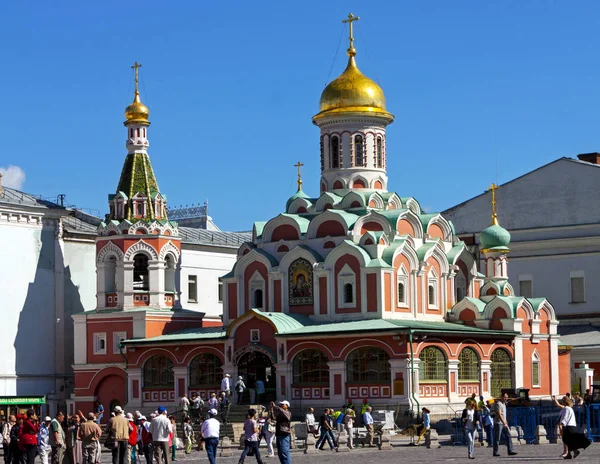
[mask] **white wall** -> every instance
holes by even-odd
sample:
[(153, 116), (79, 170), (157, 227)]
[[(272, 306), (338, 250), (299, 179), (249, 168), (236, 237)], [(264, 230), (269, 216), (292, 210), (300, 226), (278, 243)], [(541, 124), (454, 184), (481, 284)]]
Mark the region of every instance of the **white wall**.
[[(222, 249), (218, 252), (193, 249), (183, 244), (182, 248), (180, 281), (181, 301), (182, 308), (186, 309), (204, 312), (209, 319), (219, 320), (223, 312), (223, 304), (218, 299), (218, 290), (219, 278), (230, 271), (235, 263), (237, 258), (236, 250)], [(189, 275), (197, 275), (197, 285), (198, 299), (197, 303), (190, 302), (188, 292), (188, 279)]]
[(2, 221), (0, 225), (1, 260), (0, 271), (0, 319), (1, 323), (0, 350), (0, 395), (43, 395), (54, 390), (55, 342), (54, 268), (55, 264), (54, 229), (52, 224), (44, 226), (43, 231), (41, 225), (29, 225), (9, 223)]

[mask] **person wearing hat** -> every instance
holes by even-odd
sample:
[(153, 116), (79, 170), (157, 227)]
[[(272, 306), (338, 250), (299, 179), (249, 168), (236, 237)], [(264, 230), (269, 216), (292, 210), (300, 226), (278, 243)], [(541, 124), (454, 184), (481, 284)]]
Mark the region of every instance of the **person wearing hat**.
[(109, 437), (115, 446), (112, 450), (112, 464), (125, 464), (127, 457), (129, 434), (132, 426), (124, 415), (124, 411), (120, 406), (116, 406), (113, 411), (115, 415), (108, 422), (107, 426)]
[(48, 464), (51, 453), (51, 447), (49, 443), (49, 435), (50, 433), (49, 428), (52, 418), (47, 415), (42, 423), (41, 422), (40, 429), (38, 435), (38, 453), (40, 457), (42, 464)]
[(237, 404), (240, 405), (242, 404), (242, 399), (244, 391), (246, 388), (246, 386), (243, 380), (243, 376), (239, 376), (237, 381), (235, 385), (235, 388), (237, 396)]
[(13, 415), (9, 415), (8, 421), (4, 423), (1, 431), (0, 432), (0, 442), (2, 442), (3, 446), (4, 460), (5, 464), (12, 464), (12, 456), (10, 446), (10, 441), (11, 431), (12, 427), (16, 424), (16, 417)]
[(147, 464), (152, 464), (152, 458), (153, 454), (152, 443), (149, 431), (150, 423), (145, 416), (141, 415), (139, 419), (140, 427), (139, 433), (141, 437), (142, 452), (145, 458)]
[(217, 450), (220, 433), (220, 423), (216, 418), (218, 411), (213, 408), (208, 411), (209, 419), (203, 422), (201, 429), (202, 436), (204, 440), (208, 459), (210, 464), (216, 464), (216, 450)]
[(290, 404), (287, 400), (279, 401), (279, 407), (272, 402), (270, 403), (270, 415), (275, 418), (276, 424), (275, 434), (279, 459), (281, 464), (290, 464), (290, 457), (291, 413), (289, 410)]
[(96, 421), (95, 413), (91, 412), (87, 416), (88, 420), (84, 422), (79, 426), (78, 437), (81, 441), (82, 447), (83, 464), (95, 464), (99, 447), (99, 440), (102, 434), (102, 430)]
[(80, 424), (80, 418), (79, 414), (74, 414), (71, 418), (71, 422), (67, 430), (66, 436), (67, 448), (68, 453), (71, 460), (71, 464), (81, 464), (83, 459), (82, 446), (82, 442), (78, 435)]
[(226, 393), (227, 397), (231, 395), (230, 378), (230, 374), (225, 374), (225, 375), (222, 380), (221, 385), (221, 391)]
[(136, 455), (137, 435), (137, 427), (135, 424), (135, 419), (131, 413), (127, 413), (126, 417), (130, 424), (130, 429), (128, 441), (127, 454), (127, 464), (136, 464), (136, 460), (137, 454)]
[(39, 426), (37, 422), (37, 417), (33, 408), (26, 411), (26, 417), (21, 428), (19, 440), (20, 440), (20, 444), (25, 451), (25, 456), (27, 464), (33, 464), (37, 453), (37, 436), (39, 432)]
[(163, 405), (158, 408), (158, 414), (151, 422), (149, 429), (150, 438), (152, 442), (154, 457), (155, 461), (159, 464), (163, 463), (163, 457), (166, 464), (170, 464), (169, 441), (169, 437), (172, 432), (171, 422), (167, 416), (167, 410)]

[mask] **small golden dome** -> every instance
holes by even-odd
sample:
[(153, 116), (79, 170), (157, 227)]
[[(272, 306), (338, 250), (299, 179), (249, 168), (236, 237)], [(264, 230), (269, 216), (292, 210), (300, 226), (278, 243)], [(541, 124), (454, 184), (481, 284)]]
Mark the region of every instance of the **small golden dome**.
[(322, 93), (320, 100), (320, 112), (312, 119), (317, 119), (327, 114), (354, 113), (376, 113), (383, 116), (387, 116), (392, 121), (394, 116), (386, 111), (386, 102), (384, 93), (381, 87), (372, 80), (361, 73), (356, 64), (355, 57), (356, 51), (352, 46), (348, 51), (349, 59), (347, 67), (340, 76), (328, 84)]
[(149, 116), (149, 111), (148, 107), (143, 104), (140, 99), (139, 92), (136, 91), (133, 102), (125, 110), (126, 123), (143, 123), (149, 124), (148, 118)]

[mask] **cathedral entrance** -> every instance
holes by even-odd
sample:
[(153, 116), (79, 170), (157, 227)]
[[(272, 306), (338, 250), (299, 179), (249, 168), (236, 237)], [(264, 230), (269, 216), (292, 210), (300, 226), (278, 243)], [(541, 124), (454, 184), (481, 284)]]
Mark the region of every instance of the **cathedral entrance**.
[[(271, 360), (268, 355), (260, 351), (251, 351), (241, 355), (237, 362), (238, 375), (243, 377), (245, 383), (248, 389), (248, 396), (245, 396), (244, 403), (250, 402), (250, 389), (257, 389), (257, 382), (262, 381), (265, 388), (265, 393), (256, 398), (256, 402), (260, 401), (261, 404), (265, 405), (269, 402), (275, 399), (276, 378), (275, 369)], [(233, 379), (232, 383), (234, 386), (237, 379)]]

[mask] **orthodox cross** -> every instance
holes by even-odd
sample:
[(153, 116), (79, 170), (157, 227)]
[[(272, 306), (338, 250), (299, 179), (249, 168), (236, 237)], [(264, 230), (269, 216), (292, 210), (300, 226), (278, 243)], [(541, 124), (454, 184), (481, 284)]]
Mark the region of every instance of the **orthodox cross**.
[(301, 191), (302, 189), (301, 171), (301, 167), (305, 165), (299, 161), (298, 162), (298, 163), (293, 166), (297, 167), (298, 173), (298, 178), (297, 182), (298, 186), (298, 191)]
[(496, 204), (497, 206), (495, 191), (499, 188), (496, 184), (492, 183), (491, 187), (487, 190), (491, 191), (492, 199), (491, 204), (492, 202), (492, 224), (497, 224), (497, 213)]
[(353, 45), (354, 40), (353, 33), (353, 22), (356, 21), (360, 20), (360, 17), (355, 16), (351, 13), (349, 13), (348, 18), (344, 20), (342, 20), (342, 23), (348, 23), (349, 25), (349, 39), (350, 43), (349, 50), (351, 50), (354, 48)]
[(136, 61), (133, 66), (130, 67), (135, 70), (135, 92), (136, 94), (139, 93), (139, 68), (143, 66)]

